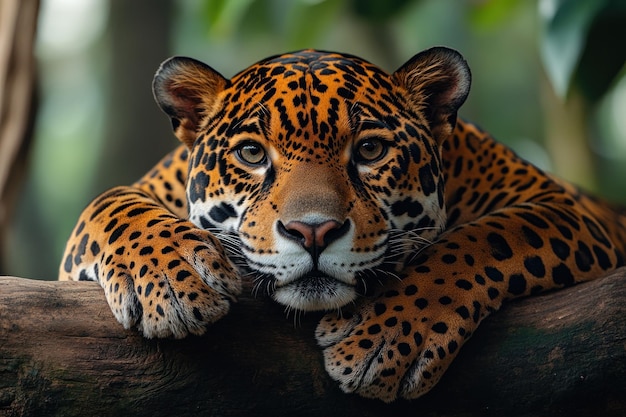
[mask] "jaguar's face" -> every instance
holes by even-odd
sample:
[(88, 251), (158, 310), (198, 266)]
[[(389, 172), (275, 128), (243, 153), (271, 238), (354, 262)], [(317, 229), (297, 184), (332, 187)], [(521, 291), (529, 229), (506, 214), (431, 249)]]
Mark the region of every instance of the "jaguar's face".
[[(421, 108), (401, 84), (398, 76), (390, 75), (359, 58), (313, 51), (304, 51), (271, 58), (254, 65), (227, 81), (210, 69), (194, 62), (195, 69), (215, 79), (214, 87), (203, 86), (197, 94), (211, 96), (210, 100), (200, 96), (193, 103), (196, 133), (190, 137), (191, 155), (187, 194), (190, 220), (200, 227), (215, 231), (226, 243), (257, 276), (259, 286), (266, 288), (278, 302), (299, 310), (317, 310), (338, 308), (352, 301), (361, 293), (397, 269), (406, 256), (436, 236), (445, 225), (444, 187), (438, 143)], [(185, 141), (185, 118), (172, 117), (179, 136)], [(177, 91), (177, 98), (189, 96), (187, 91)]]

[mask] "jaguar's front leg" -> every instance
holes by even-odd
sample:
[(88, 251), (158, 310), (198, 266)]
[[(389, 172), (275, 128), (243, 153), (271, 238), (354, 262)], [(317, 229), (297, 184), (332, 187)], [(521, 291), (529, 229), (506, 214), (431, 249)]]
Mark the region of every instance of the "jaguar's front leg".
[(241, 289), (240, 278), (219, 241), (210, 232), (196, 228), (190, 221), (179, 218), (155, 201), (153, 196), (140, 189), (132, 187), (118, 187), (105, 192), (84, 210), (68, 242), (60, 271), (60, 280), (96, 280), (103, 288), (112, 312), (125, 328), (136, 327), (147, 337), (184, 337), (190, 334), (203, 334), (209, 325), (225, 315)]
[(320, 323), (317, 330), (317, 340), (324, 350), (326, 368), (332, 377), (339, 382), (343, 390), (389, 402), (399, 398), (416, 398), (428, 392), (440, 379), (462, 346), (486, 316), (499, 309), (503, 301), (548, 289), (562, 287), (599, 276), (615, 266), (619, 259), (614, 245), (602, 232), (601, 226), (579, 206), (529, 203), (503, 209), (445, 232), (435, 243), (416, 256), (405, 270), (405, 279), (389, 283), (375, 299), (366, 300), (341, 316), (329, 314)]

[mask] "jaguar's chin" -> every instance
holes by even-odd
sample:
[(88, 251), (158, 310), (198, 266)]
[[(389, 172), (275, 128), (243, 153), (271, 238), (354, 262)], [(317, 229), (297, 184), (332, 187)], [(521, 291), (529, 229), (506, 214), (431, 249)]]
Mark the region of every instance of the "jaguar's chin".
[(326, 275), (309, 275), (283, 285), (277, 284), (271, 297), (279, 303), (299, 311), (317, 311), (332, 310), (340, 308), (356, 299), (358, 294), (356, 288), (352, 286)]

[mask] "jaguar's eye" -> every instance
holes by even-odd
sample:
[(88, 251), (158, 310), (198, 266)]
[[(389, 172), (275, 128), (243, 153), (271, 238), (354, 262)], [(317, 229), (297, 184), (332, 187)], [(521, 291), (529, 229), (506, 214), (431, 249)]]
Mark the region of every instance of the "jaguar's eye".
[(356, 157), (357, 162), (362, 162), (366, 163), (373, 162), (378, 160), (384, 156), (387, 150), (387, 146), (381, 139), (375, 138), (366, 138), (358, 143), (356, 150)]
[(247, 142), (238, 147), (236, 152), (239, 159), (248, 164), (253, 165), (263, 165), (266, 161), (266, 152), (262, 146), (256, 143), (252, 142)]

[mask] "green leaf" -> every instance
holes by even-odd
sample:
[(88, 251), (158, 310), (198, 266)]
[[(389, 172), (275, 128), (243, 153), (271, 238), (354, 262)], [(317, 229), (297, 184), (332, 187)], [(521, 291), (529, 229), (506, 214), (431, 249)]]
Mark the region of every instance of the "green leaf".
[(221, 37), (226, 37), (234, 33), (246, 11), (255, 0), (210, 0), (205, 3), (205, 14), (209, 23), (210, 32), (212, 36)]
[(468, 10), (470, 11), (469, 18), (472, 25), (477, 29), (483, 30), (497, 27), (513, 17), (514, 18), (515, 13), (522, 2), (528, 0), (488, 0), (486, 1), (472, 3), (472, 7)]
[(624, 68), (626, 60), (626, 49), (621, 44), (622, 40), (626, 40), (626, 2), (620, 1), (613, 2), (596, 16), (588, 32), (585, 46), (574, 75), (574, 82), (588, 102), (594, 103), (600, 100), (609, 90), (613, 85), (620, 73)]
[(320, 36), (328, 27), (332, 25), (332, 20), (338, 16), (343, 4), (343, 0), (324, 0), (318, 1), (306, 0), (294, 1), (294, 6), (289, 15), (289, 23), (287, 27), (288, 47), (291, 49), (297, 49), (311, 47)]
[(372, 23), (381, 23), (386, 21), (402, 12), (409, 4), (416, 3), (417, 0), (352, 0), (350, 3), (350, 7), (354, 14)]
[(543, 40), (541, 44), (541, 55), (548, 76), (557, 94), (562, 97), (566, 96), (570, 88), (575, 70), (583, 51), (588, 30), (595, 16), (611, 0), (540, 0), (539, 4), (540, 14), (545, 26)]

